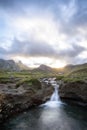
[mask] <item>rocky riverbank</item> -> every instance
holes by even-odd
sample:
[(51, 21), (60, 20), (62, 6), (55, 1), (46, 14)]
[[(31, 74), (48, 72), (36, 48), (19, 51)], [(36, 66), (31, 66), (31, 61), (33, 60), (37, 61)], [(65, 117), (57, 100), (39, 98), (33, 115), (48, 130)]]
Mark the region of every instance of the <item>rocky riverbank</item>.
[[(44, 78), (46, 79), (41, 79), (40, 81), (36, 79), (26, 80), (21, 82), (17, 82), (9, 83), (11, 82), (5, 83), (1, 83), (0, 86), (0, 123), (4, 122), (6, 120), (10, 117), (11, 117), (16, 114), (26, 110), (32, 107), (37, 106), (47, 101), (51, 96), (54, 90), (52, 86), (52, 82), (51, 78), (48, 79)], [(86, 106), (87, 108), (87, 82), (83, 81), (67, 82), (65, 82), (61, 80), (60, 80), (56, 82), (61, 85), (59, 86), (58, 91), (58, 92), (61, 99), (62, 100), (66, 102), (73, 103), (79, 105)], [(55, 81), (55, 78), (54, 79)]]
[(34, 106), (40, 105), (40, 104), (44, 102), (48, 99), (50, 98), (50, 97), (53, 92), (53, 88), (48, 84), (48, 85), (37, 80), (36, 80), (32, 82), (30, 81), (19, 84), (18, 85), (14, 83), (0, 84), (0, 123), (4, 122), (7, 118), (11, 117), (15, 114), (21, 112), (30, 108)]
[(68, 102), (72, 104), (75, 104), (87, 107), (87, 82), (83, 81), (76, 81), (74, 82), (62, 82), (59, 88), (59, 95), (61, 99)]

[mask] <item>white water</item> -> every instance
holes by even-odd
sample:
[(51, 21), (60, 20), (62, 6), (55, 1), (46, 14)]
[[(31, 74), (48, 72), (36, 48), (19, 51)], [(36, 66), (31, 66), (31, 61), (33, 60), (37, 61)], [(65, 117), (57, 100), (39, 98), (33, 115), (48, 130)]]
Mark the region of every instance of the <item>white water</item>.
[(56, 84), (54, 87), (54, 89), (55, 89), (53, 94), (52, 95), (50, 99), (50, 101), (58, 101), (59, 100), (58, 89), (59, 85)]
[(54, 91), (49, 101), (48, 101), (44, 104), (41, 106), (52, 107), (57, 107), (61, 105), (62, 103), (60, 99), (58, 94), (58, 90), (59, 86), (55, 80), (51, 80), (50, 82), (53, 87), (54, 87)]

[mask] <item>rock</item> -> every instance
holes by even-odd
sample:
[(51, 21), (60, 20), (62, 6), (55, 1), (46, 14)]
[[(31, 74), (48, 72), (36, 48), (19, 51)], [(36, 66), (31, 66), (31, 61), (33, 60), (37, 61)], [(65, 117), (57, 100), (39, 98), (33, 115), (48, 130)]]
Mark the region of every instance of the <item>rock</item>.
[(82, 105), (87, 106), (87, 83), (82, 81), (78, 81), (74, 82), (62, 83), (59, 88), (59, 95), (61, 99), (66, 100), (72, 103), (72, 102), (78, 104)]
[(53, 89), (50, 85), (49, 87), (45, 84), (38, 81), (32, 81), (35, 83), (31, 85), (33, 86), (29, 86), (28, 84), (30, 83), (26, 83), (22, 84), (16, 88), (17, 87), (7, 87), (9, 86), (5, 84), (1, 84), (0, 87), (1, 85), (0, 94), (0, 123), (4, 122), (5, 120), (13, 115), (26, 110), (30, 108), (31, 107), (39, 105), (42, 103), (44, 103), (48, 98), (49, 97), (50, 97), (53, 92)]

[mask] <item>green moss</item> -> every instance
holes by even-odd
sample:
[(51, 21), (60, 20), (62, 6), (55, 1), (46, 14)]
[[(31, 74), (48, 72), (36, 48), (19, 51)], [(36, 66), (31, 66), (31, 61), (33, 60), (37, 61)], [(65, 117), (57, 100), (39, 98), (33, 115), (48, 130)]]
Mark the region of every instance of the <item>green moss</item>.
[(60, 75), (56, 77), (56, 80), (61, 80), (65, 77), (62, 75), (60, 77)]
[(12, 80), (9, 79), (11, 78), (4, 77), (0, 77), (0, 83), (7, 83), (11, 82), (12, 84)]
[(68, 77), (64, 77), (62, 80), (65, 82), (78, 82), (83, 81), (83, 79), (79, 77), (73, 77), (75, 78)]
[(35, 89), (41, 89), (41, 84), (39, 80), (37, 79), (23, 79), (25, 80), (20, 80), (16, 85), (15, 87), (17, 88), (21, 85), (25, 85), (24, 84), (29, 86), (30, 87), (34, 88)]

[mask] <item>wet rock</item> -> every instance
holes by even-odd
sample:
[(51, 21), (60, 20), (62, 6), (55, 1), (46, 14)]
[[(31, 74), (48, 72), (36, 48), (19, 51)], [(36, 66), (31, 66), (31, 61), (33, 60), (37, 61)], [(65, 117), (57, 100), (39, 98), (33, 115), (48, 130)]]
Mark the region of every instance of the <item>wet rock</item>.
[(0, 89), (0, 123), (4, 122), (7, 118), (11, 117), (16, 114), (25, 110), (29, 109), (31, 107), (39, 105), (44, 102), (49, 98), (47, 97), (50, 97), (53, 92), (53, 87), (45, 84), (38, 81), (37, 83), (38, 83), (37, 85), (35, 81), (35, 84), (32, 84), (32, 86), (28, 86), (30, 85), (26, 83), (22, 84), (16, 88), (14, 86), (8, 87), (8, 85), (4, 84), (0, 84), (1, 88)]
[(82, 105), (87, 106), (87, 83), (82, 81), (78, 81), (74, 82), (62, 83), (59, 88), (59, 94), (61, 98), (61, 99), (66, 100), (72, 103), (72, 102), (78, 104)]

